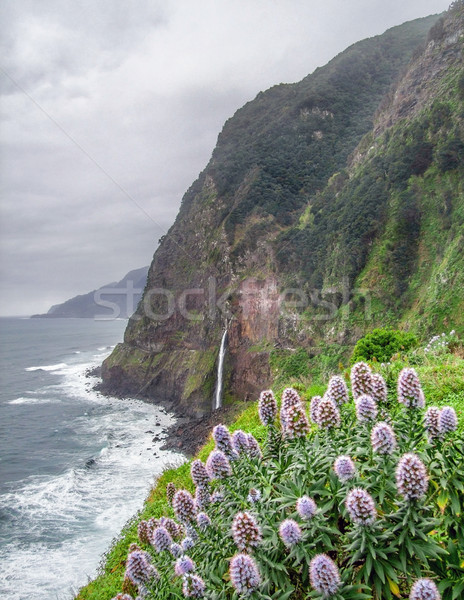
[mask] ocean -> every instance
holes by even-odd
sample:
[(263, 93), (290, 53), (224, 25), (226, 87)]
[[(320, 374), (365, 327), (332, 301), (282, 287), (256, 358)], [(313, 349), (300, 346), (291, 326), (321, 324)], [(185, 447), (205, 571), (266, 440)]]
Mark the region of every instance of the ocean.
[(162, 408), (133, 399), (108, 398), (94, 391), (95, 378), (86, 376), (88, 369), (101, 363), (122, 336), (126, 324), (124, 320), (0, 318), (0, 598), (11, 600), (70, 600), (82, 585), (96, 575), (101, 557), (126, 522), (140, 509), (156, 476), (168, 465), (182, 463), (183, 455), (160, 450), (163, 441), (153, 441), (155, 434), (163, 435), (167, 427), (174, 422), (174, 417)]

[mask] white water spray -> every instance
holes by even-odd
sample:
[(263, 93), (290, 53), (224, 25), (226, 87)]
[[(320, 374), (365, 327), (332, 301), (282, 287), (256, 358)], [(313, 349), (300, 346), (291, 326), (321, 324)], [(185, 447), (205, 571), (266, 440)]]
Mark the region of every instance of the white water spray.
[(226, 353), (226, 348), (227, 328), (222, 337), (219, 353), (216, 390), (214, 406), (215, 411), (216, 410), (222, 407), (222, 403), (223, 373), (225, 353)]

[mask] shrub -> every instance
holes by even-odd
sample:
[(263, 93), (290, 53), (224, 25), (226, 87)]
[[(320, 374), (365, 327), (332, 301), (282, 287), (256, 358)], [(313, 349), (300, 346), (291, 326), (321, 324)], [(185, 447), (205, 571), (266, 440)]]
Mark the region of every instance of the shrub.
[(387, 328), (378, 328), (367, 334), (356, 343), (351, 359), (352, 363), (360, 361), (370, 361), (375, 360), (381, 363), (389, 362), (393, 355), (399, 352), (406, 352), (416, 346), (418, 342), (416, 336), (411, 333)]

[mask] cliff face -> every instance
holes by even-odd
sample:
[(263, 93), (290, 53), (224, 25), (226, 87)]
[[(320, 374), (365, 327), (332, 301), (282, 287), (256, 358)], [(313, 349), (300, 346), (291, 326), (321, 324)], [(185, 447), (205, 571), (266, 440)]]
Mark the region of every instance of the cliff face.
[[(330, 343), (337, 356), (365, 329), (379, 323), (414, 322), (407, 316), (418, 302), (435, 302), (429, 292), (423, 300), (421, 292), (441, 270), (427, 236), (436, 233), (437, 219), (446, 220), (446, 242), (458, 248), (463, 227), (461, 141), (462, 137), (462, 35), (462, 3), (426, 38), (437, 17), (414, 21), (354, 45), (298, 84), (275, 86), (243, 107), (225, 125), (209, 163), (183, 198), (179, 215), (155, 254), (143, 298), (126, 331), (124, 340), (102, 366), (104, 387), (108, 392), (172, 401), (185, 415), (210, 410), (214, 388), (217, 353), (224, 328), (228, 328), (225, 398), (254, 396), (271, 380), (271, 365), (295, 356), (295, 349), (302, 348), (307, 359), (319, 360)], [(442, 260), (460, 260), (458, 255), (442, 253)], [(448, 116), (446, 124), (437, 117), (444, 110)], [(422, 90), (413, 104), (416, 87)], [(401, 71), (403, 76), (389, 94)], [(456, 144), (447, 147), (452, 136)], [(415, 51), (412, 64), (404, 71)], [(439, 307), (447, 300), (440, 296)]]

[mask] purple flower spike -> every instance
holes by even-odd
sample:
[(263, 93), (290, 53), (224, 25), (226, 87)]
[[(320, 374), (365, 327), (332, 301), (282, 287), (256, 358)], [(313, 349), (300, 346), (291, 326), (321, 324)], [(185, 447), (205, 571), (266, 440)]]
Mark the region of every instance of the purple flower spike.
[(261, 493), (258, 489), (254, 488), (251, 488), (250, 490), (247, 498), (248, 502), (255, 504), (256, 503), (261, 499)]
[(376, 520), (377, 514), (374, 501), (371, 495), (365, 490), (361, 488), (354, 488), (348, 493), (345, 505), (353, 522), (359, 525), (371, 525)]
[(211, 478), (212, 479), (222, 479), (230, 476), (232, 472), (229, 461), (227, 457), (222, 451), (218, 450), (213, 450), (210, 454), (207, 460), (206, 467)]
[(237, 554), (231, 559), (229, 572), (230, 574), (230, 580), (237, 593), (245, 596), (249, 595), (259, 587), (261, 583), (261, 577), (256, 564), (253, 558), (246, 554)]
[(238, 455), (246, 454), (248, 450), (248, 435), (244, 431), (240, 430), (236, 430), (232, 436), (232, 443), (234, 449)]
[(170, 549), (173, 541), (171, 536), (165, 527), (160, 526), (154, 530), (151, 540), (153, 545), (155, 549), (159, 552)]
[(186, 537), (182, 540), (181, 545), (181, 546), (184, 552), (186, 552), (195, 546), (195, 544), (194, 540), (190, 537)]
[(441, 409), (439, 417), (438, 424), (439, 432), (441, 436), (445, 436), (446, 434), (456, 430), (457, 426), (457, 416), (454, 407), (446, 406)]
[(191, 558), (186, 555), (184, 555), (177, 560), (174, 567), (175, 573), (178, 577), (185, 575), (194, 571), (195, 569), (195, 564)]
[(313, 423), (318, 424), (318, 411), (319, 405), (323, 397), (319, 396), (315, 396), (311, 399), (310, 406), (310, 418)]
[(166, 494), (169, 504), (172, 504), (173, 499), (176, 491), (176, 487), (174, 483), (170, 481), (167, 485), (166, 490)]
[(369, 395), (373, 395), (372, 372), (369, 366), (364, 362), (359, 362), (352, 366), (350, 377), (351, 377), (351, 383), (353, 398), (356, 399), (360, 396), (365, 394)]
[(187, 575), (183, 582), (183, 595), (186, 597), (198, 598), (202, 598), (204, 595), (206, 587), (204, 580), (200, 577), (196, 575)]
[(149, 581), (151, 574), (150, 564), (147, 559), (147, 553), (135, 550), (129, 554), (126, 563), (126, 570), (125, 575), (130, 581), (136, 585), (143, 585)]
[(232, 443), (232, 438), (229, 431), (227, 427), (221, 424), (219, 424), (213, 428), (213, 438), (216, 444), (217, 450), (222, 451), (229, 459), (233, 460), (237, 458), (237, 454), (234, 449)]
[(336, 593), (340, 587), (341, 583), (339, 572), (337, 566), (331, 558), (325, 554), (318, 554), (310, 561), (310, 579), (312, 587), (318, 592), (322, 594), (324, 598), (329, 598)]
[(261, 392), (258, 406), (259, 417), (263, 425), (267, 426), (272, 424), (275, 420), (277, 413), (277, 403), (273, 393), (270, 389), (265, 391)]
[(279, 535), (283, 542), (286, 546), (290, 547), (296, 544), (300, 541), (302, 536), (302, 532), (300, 527), (297, 522), (292, 519), (286, 519), (280, 524), (279, 531)]
[(434, 439), (438, 437), (440, 432), (439, 427), (440, 408), (432, 406), (427, 409), (427, 410), (424, 416), (424, 424), (429, 440)]
[(179, 543), (173, 543), (171, 546), (170, 551), (173, 557), (177, 558), (183, 555), (183, 550)]
[(400, 494), (408, 501), (419, 499), (425, 495), (428, 487), (428, 480), (426, 468), (420, 459), (414, 453), (407, 453), (401, 458), (396, 469), (396, 478), (397, 488)]
[(172, 519), (164, 516), (159, 519), (158, 524), (166, 529), (173, 538), (178, 537), (181, 533), (181, 527)]
[(423, 408), (425, 405), (425, 400), (421, 385), (415, 369), (411, 368), (404, 368), (400, 373), (398, 380), (397, 390), (398, 394), (398, 401), (403, 404), (408, 408)]
[(441, 600), (441, 596), (435, 583), (431, 580), (427, 578), (421, 578), (416, 581), (413, 585), (410, 592), (409, 600)]
[(285, 429), (287, 425), (287, 413), (290, 407), (297, 406), (302, 406), (301, 400), (298, 394), (295, 389), (291, 388), (286, 388), (282, 394), (282, 398), (280, 416), (281, 428)]
[(239, 550), (248, 550), (259, 545), (262, 539), (261, 531), (254, 517), (249, 512), (238, 512), (233, 520), (232, 531), (234, 542)]
[(286, 412), (286, 425), (285, 434), (287, 438), (292, 439), (304, 437), (308, 434), (310, 429), (308, 420), (302, 406), (295, 405), (288, 408)]
[(191, 469), (191, 477), (193, 482), (195, 486), (200, 487), (207, 487), (210, 482), (210, 477), (204, 464), (201, 460), (197, 459), (192, 462)]
[(197, 524), (200, 529), (200, 530), (204, 531), (205, 530), (211, 525), (211, 521), (208, 515), (204, 512), (200, 512), (197, 516)]
[(261, 459), (262, 457), (262, 453), (258, 442), (254, 436), (250, 433), (249, 435), (248, 433), (248, 455), (250, 458), (254, 458)]
[(378, 410), (377, 405), (371, 396), (365, 394), (358, 397), (356, 401), (356, 413), (357, 417), (360, 422), (368, 422), (373, 421), (377, 418)]
[(319, 427), (324, 428), (338, 427), (340, 424), (340, 413), (336, 403), (328, 396), (326, 395), (320, 400), (317, 412), (318, 423)]
[(195, 512), (196, 512), (194, 499), (190, 493), (186, 490), (181, 490), (176, 491), (173, 501), (173, 508), (174, 512), (179, 520), (186, 523), (192, 521), (195, 517)]
[(197, 487), (195, 494), (195, 506), (197, 510), (202, 510), (208, 507), (211, 502), (211, 496), (208, 489), (203, 487)]
[(345, 382), (343, 378), (335, 375), (330, 378), (328, 386), (327, 393), (337, 404), (337, 405), (341, 405), (349, 401), (348, 389)]
[(302, 496), (304, 497), (299, 498), (296, 505), (296, 509), (299, 515), (303, 520), (308, 521), (312, 519), (316, 513), (317, 509), (317, 505), (313, 499), (307, 496)]
[(385, 422), (378, 422), (371, 431), (371, 442), (373, 450), (378, 454), (387, 455), (392, 454), (396, 446), (396, 436), (391, 426)]
[(387, 388), (386, 383), (384, 379), (380, 374), (377, 373), (372, 375), (372, 396), (375, 401), (379, 404), (384, 404), (387, 400)]
[(138, 531), (138, 537), (141, 543), (146, 544), (150, 543), (149, 542), (149, 535), (148, 522), (144, 520), (143, 520), (139, 522), (137, 533)]
[(337, 476), (343, 484), (355, 476), (356, 470), (354, 463), (350, 457), (345, 455), (341, 455), (335, 460), (334, 465), (334, 470)]

